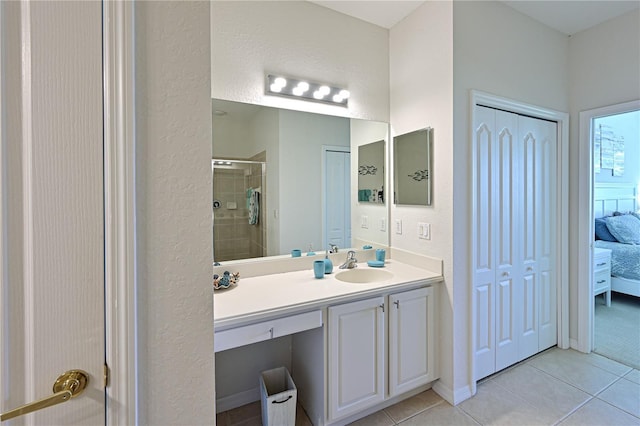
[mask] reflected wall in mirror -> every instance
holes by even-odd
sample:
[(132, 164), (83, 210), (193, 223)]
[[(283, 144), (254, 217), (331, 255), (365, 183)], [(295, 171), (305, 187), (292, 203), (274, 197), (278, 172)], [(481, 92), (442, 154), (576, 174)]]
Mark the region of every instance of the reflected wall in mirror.
[(432, 159), (433, 129), (427, 128), (393, 137), (394, 151), (394, 203), (398, 205), (417, 205), (430, 206), (432, 202), (432, 174), (433, 170)]
[(384, 181), (385, 171), (384, 167), (385, 157), (385, 144), (383, 139), (379, 141), (358, 146), (358, 202), (384, 203)]
[[(213, 99), (213, 157), (220, 161), (265, 163), (260, 183), (256, 179), (260, 172), (236, 171), (233, 177), (217, 174), (226, 168), (213, 166), (213, 202), (218, 201), (218, 208), (214, 208), (214, 260), (218, 262), (266, 256), (287, 255), (294, 249), (301, 249), (304, 257), (310, 246), (320, 255), (329, 243), (336, 243), (341, 249), (353, 246), (351, 241), (372, 240), (358, 233), (351, 235), (353, 216), (357, 211), (354, 189), (358, 180), (351, 156), (357, 157), (357, 139), (366, 135), (368, 141), (386, 139), (389, 124)], [(376, 243), (388, 245), (388, 237), (385, 231), (384, 236), (376, 235)], [(252, 223), (252, 210), (257, 223)]]

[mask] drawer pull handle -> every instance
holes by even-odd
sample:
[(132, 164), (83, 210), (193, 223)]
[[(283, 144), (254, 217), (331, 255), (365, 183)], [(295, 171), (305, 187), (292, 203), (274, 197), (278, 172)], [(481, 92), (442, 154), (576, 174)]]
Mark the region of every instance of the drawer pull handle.
[(380, 304), (379, 307), (382, 308), (382, 312), (384, 313), (385, 311), (385, 307), (384, 303), (382, 304)]
[(506, 271), (502, 273), (503, 278), (504, 277), (508, 277), (509, 276), (509, 272), (506, 272)]
[(598, 263), (596, 266), (598, 267), (607, 265), (607, 263), (605, 262), (601, 263)]
[(396, 306), (397, 309), (399, 309), (399, 301), (397, 300), (393, 302)]
[(596, 282), (599, 284), (601, 284), (606, 282), (606, 280), (600, 280)]
[(271, 340), (272, 339), (273, 339), (274, 332), (274, 328), (272, 326), (269, 330)]
[(525, 270), (529, 271), (533, 271), (533, 267), (530, 266)]
[(281, 401), (272, 401), (273, 404), (281, 404), (286, 402), (290, 400), (293, 396), (291, 395), (290, 394), (287, 398)]

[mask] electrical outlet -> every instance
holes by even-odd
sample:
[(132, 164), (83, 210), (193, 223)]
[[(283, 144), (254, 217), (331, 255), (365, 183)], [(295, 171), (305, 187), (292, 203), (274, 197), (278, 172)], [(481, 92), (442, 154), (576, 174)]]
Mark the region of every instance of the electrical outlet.
[(395, 222), (395, 233), (398, 234), (402, 234), (402, 220), (396, 219)]
[(364, 215), (362, 216), (361, 217), (361, 228), (369, 229), (368, 228), (368, 216)]
[(430, 240), (431, 238), (431, 228), (429, 223), (418, 222), (417, 232), (418, 236), (419, 239), (423, 239)]
[(380, 221), (380, 231), (384, 232), (385, 230), (386, 232), (386, 222), (385, 218), (381, 218)]

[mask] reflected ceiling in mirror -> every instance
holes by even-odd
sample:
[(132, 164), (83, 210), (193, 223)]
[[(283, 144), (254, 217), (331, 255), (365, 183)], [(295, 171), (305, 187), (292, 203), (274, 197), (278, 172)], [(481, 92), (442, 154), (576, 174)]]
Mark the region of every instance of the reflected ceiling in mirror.
[(373, 238), (360, 234), (357, 228), (351, 236), (353, 215), (357, 215), (357, 171), (353, 166), (359, 143), (352, 148), (353, 140), (365, 135), (372, 140), (387, 140), (388, 124), (214, 99), (212, 104), (213, 116), (213, 158), (225, 161), (241, 160), (247, 164), (260, 164), (254, 168), (215, 166), (212, 162), (214, 210), (214, 260), (220, 262), (266, 256), (290, 255), (293, 249), (301, 249), (303, 257), (310, 251), (322, 254), (329, 243), (338, 245), (341, 249), (351, 247), (355, 242), (368, 241), (388, 245), (388, 236), (386, 232)]

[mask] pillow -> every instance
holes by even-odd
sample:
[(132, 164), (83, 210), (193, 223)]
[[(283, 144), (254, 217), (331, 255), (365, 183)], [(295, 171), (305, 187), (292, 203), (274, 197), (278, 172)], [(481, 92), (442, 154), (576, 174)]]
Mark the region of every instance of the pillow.
[(622, 215), (620, 216), (612, 216), (605, 219), (607, 227), (611, 234), (621, 243), (629, 244), (640, 245), (640, 221), (635, 217), (631, 215)]
[(638, 219), (639, 221), (640, 219), (640, 211), (638, 212), (632, 212), (631, 215), (632, 215)]
[(613, 242), (618, 242), (618, 240), (612, 235), (607, 227), (606, 223), (605, 218), (595, 218), (595, 231), (596, 239)]

